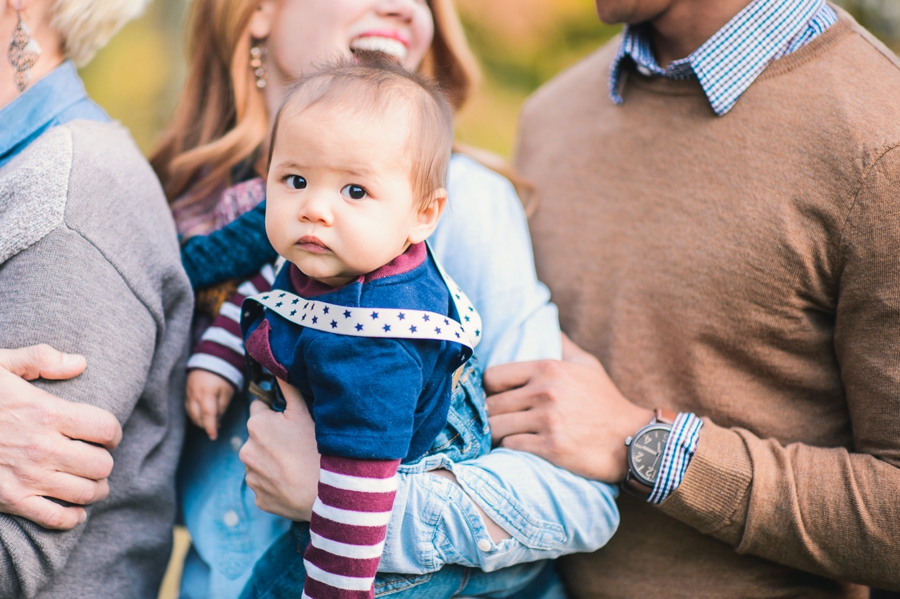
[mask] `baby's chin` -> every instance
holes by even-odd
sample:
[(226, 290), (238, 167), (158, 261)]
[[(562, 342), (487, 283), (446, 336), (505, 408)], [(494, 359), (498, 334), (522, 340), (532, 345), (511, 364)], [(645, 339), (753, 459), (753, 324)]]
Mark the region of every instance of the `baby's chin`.
[(333, 287), (342, 285), (377, 270), (397, 257), (395, 256), (381, 256), (376, 254), (360, 252), (355, 256), (356, 260), (347, 260), (331, 249), (326, 253), (315, 253), (304, 251), (294, 252), (293, 259), (288, 258), (303, 274), (312, 279)]
[(293, 263), (298, 269), (302, 273), (311, 279), (332, 287), (338, 287), (356, 279), (365, 273), (358, 273), (352, 269), (348, 269), (336, 268), (332, 265), (322, 264), (322, 260), (299, 260)]

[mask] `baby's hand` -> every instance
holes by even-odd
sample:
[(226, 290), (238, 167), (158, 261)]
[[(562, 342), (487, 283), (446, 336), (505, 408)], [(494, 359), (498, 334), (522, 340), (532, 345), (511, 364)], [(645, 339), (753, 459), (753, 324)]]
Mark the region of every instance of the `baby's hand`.
[(199, 427), (204, 429), (212, 440), (217, 439), (218, 420), (227, 408), (234, 393), (234, 388), (232, 384), (222, 377), (209, 371), (195, 368), (188, 373), (186, 391), (186, 410), (191, 420)]

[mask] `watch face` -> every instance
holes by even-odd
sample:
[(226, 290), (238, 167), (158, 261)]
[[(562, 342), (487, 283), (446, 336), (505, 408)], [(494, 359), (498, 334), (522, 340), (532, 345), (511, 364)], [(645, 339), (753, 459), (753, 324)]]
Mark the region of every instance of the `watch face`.
[(629, 449), (629, 458), (633, 475), (641, 482), (648, 486), (653, 487), (658, 476), (659, 469), (671, 428), (665, 425), (643, 428), (633, 439)]

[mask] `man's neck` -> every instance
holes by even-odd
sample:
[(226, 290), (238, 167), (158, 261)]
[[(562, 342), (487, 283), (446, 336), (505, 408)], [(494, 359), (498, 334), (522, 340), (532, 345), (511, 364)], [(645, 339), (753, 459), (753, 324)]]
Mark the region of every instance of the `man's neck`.
[(750, 4), (753, 0), (676, 0), (662, 13), (650, 21), (655, 55), (659, 66), (664, 67), (676, 60), (687, 57), (696, 50), (743, 9)]

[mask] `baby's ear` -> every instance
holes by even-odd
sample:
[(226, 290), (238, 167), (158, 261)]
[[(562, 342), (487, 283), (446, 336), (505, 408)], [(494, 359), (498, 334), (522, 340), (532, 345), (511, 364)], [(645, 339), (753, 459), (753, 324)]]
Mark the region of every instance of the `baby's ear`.
[(438, 188), (433, 192), (429, 201), (421, 206), (418, 211), (409, 236), (408, 241), (412, 244), (420, 243), (429, 237), (435, 229), (443, 212), (447, 202), (448, 195), (446, 189), (442, 188)]

